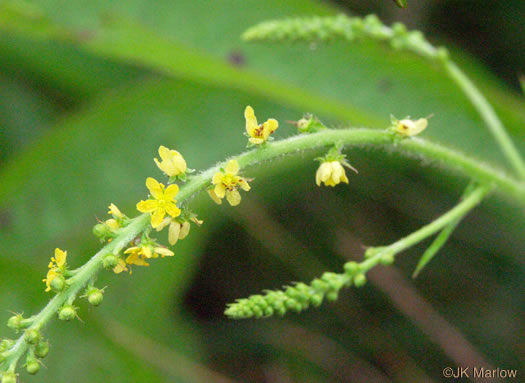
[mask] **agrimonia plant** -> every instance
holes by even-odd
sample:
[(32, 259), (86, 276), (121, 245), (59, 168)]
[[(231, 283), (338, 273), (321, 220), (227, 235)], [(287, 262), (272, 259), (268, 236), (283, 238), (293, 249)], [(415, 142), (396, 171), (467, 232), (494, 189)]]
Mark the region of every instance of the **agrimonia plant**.
[(464, 92), (478, 111), (514, 170), (515, 176), (508, 175), (460, 152), (416, 136), (428, 126), (427, 118), (412, 119), (391, 117), (391, 124), (384, 130), (360, 128), (329, 129), (313, 115), (307, 115), (295, 122), (299, 134), (289, 138), (272, 142), (272, 135), (280, 126), (273, 118), (259, 125), (252, 107), (247, 105), (244, 113), (249, 150), (196, 174), (188, 167), (181, 153), (163, 146), (159, 147), (159, 157), (153, 160), (167, 178), (166, 185), (151, 177), (145, 181), (150, 197), (137, 203), (136, 208), (141, 214), (132, 218), (121, 212), (115, 204), (108, 205), (110, 218), (94, 225), (93, 232), (105, 246), (85, 264), (75, 269), (68, 266), (67, 251), (56, 248), (44, 281), (46, 291), (54, 294), (48, 304), (37, 314), (26, 318), (21, 314), (13, 314), (6, 325), (20, 335), (17, 340), (3, 339), (0, 344), (0, 369), (1, 383), (17, 382), (16, 366), (21, 363), (30, 374), (37, 374), (42, 360), (49, 353), (49, 344), (41, 331), (56, 314), (59, 320), (70, 321), (77, 317), (75, 302), (85, 297), (90, 305), (97, 306), (102, 303), (105, 289), (94, 286), (99, 271), (106, 269), (116, 273), (131, 272), (134, 266), (147, 266), (152, 259), (174, 256), (173, 251), (159, 243), (154, 237), (155, 233), (167, 228), (169, 245), (173, 246), (189, 234), (192, 224), (202, 224), (190, 206), (191, 197), (205, 189), (212, 200), (219, 204), (225, 199), (232, 207), (241, 203), (241, 192), (249, 192), (251, 179), (241, 175), (241, 171), (275, 158), (307, 150), (326, 148), (326, 154), (315, 159), (321, 163), (313, 179), (318, 186), (335, 186), (349, 181), (345, 168), (357, 172), (347, 160), (343, 150), (352, 146), (372, 146), (391, 150), (437, 164), (470, 180), (458, 204), (435, 220), (392, 244), (367, 248), (363, 262), (347, 262), (342, 273), (326, 272), (309, 283), (296, 283), (277, 291), (269, 291), (238, 300), (227, 307), (224, 314), (235, 319), (283, 315), (290, 311), (300, 312), (311, 306), (319, 306), (324, 300), (335, 301), (342, 287), (363, 286), (366, 282), (366, 273), (378, 264), (391, 265), (400, 252), (434, 235), (435, 239), (421, 258), (413, 276), (418, 274), (440, 249), (463, 217), (483, 200), (492, 190), (506, 195), (525, 206), (525, 165), (494, 111), (480, 92), (450, 59), (446, 49), (433, 47), (420, 32), (410, 32), (400, 23), (391, 28), (384, 25), (374, 16), (351, 18), (342, 15), (334, 17), (317, 17), (265, 22), (245, 31), (244, 40), (288, 40), (321, 41), (336, 39), (354, 40), (367, 38), (388, 43), (393, 49), (410, 51), (442, 64), (445, 70)]

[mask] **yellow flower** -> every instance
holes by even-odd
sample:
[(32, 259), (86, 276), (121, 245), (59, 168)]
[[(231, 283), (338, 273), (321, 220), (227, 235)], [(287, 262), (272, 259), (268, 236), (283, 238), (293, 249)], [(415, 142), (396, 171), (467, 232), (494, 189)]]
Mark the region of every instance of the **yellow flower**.
[(358, 171), (345, 161), (342, 162), (338, 161), (326, 161), (321, 163), (316, 173), (316, 183), (319, 187), (323, 182), (327, 186), (334, 186), (342, 182), (347, 183), (349, 182), (344, 169), (343, 164), (356, 172)]
[(145, 244), (147, 245), (140, 244), (142, 245), (129, 248), (123, 254), (130, 254), (125, 258), (124, 268), (122, 268), (122, 264), (117, 265), (120, 271), (119, 272), (125, 269), (126, 271), (125, 265), (149, 266), (149, 264), (146, 260), (148, 259), (161, 257), (169, 256), (173, 256), (174, 254), (172, 251), (166, 248), (158, 246), (154, 246), (153, 244)]
[(124, 216), (115, 204), (111, 203), (108, 208), (109, 209), (108, 214), (112, 215), (116, 218), (123, 218)]
[(249, 191), (250, 187), (246, 179), (237, 175), (239, 171), (239, 163), (235, 160), (230, 160), (223, 171), (222, 169), (213, 176), (212, 182), (215, 186), (214, 188), (208, 191), (209, 195), (215, 202), (219, 204), (222, 202), (222, 198), (226, 197), (231, 206), (235, 206), (239, 204), (241, 200), (241, 196), (237, 188), (238, 186), (245, 191)]
[(179, 190), (178, 186), (174, 184), (170, 185), (167, 187), (150, 177), (148, 177), (146, 181), (146, 185), (149, 190), (151, 195), (155, 199), (149, 199), (145, 201), (141, 201), (137, 204), (137, 208), (140, 212), (147, 213), (151, 213), (151, 224), (153, 228), (158, 227), (162, 222), (166, 214), (172, 217), (177, 217), (182, 212), (175, 204), (176, 200), (174, 199)]
[(393, 130), (404, 136), (414, 136), (422, 132), (427, 127), (428, 123), (428, 118), (421, 118), (415, 121), (407, 118), (402, 120), (394, 120)]
[(161, 158), (160, 162), (156, 157), (154, 160), (158, 167), (166, 174), (170, 177), (173, 177), (186, 172), (187, 168), (186, 162), (182, 156), (178, 151), (168, 149), (167, 147), (161, 145), (158, 150), (159, 154)]
[(46, 277), (43, 281), (47, 287), (45, 291), (47, 292), (51, 290), (51, 284), (54, 279), (62, 275), (66, 268), (67, 252), (57, 248), (55, 250), (55, 256), (51, 258), (51, 262), (48, 265), (49, 270)]
[(246, 131), (249, 137), (249, 142), (253, 144), (259, 145), (267, 141), (269, 137), (278, 127), (278, 121), (274, 119), (269, 119), (264, 123), (259, 125), (255, 116), (253, 108), (250, 106), (246, 106), (244, 114), (246, 122)]

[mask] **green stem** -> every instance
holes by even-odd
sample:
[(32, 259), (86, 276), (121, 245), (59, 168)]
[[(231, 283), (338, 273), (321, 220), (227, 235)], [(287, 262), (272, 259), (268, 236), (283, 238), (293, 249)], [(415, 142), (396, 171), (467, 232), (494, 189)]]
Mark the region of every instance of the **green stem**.
[(476, 188), (457, 205), (449, 211), (427, 225), (388, 246), (383, 247), (369, 248), (365, 254), (367, 258), (360, 263), (348, 262), (344, 265), (345, 272), (337, 274), (330, 272), (326, 272), (319, 278), (314, 279), (309, 286), (300, 282), (283, 290), (271, 291), (266, 291), (264, 295), (253, 295), (247, 298), (239, 299), (234, 303), (229, 305), (225, 311), (226, 315), (234, 319), (259, 318), (266, 317), (276, 314), (283, 316), (289, 309), (298, 312), (305, 310), (311, 305), (316, 306), (320, 305), (324, 298), (331, 301), (336, 300), (341, 287), (349, 286), (353, 283), (358, 287), (363, 285), (366, 281), (365, 274), (380, 263), (391, 264), (396, 254), (418, 243), (440, 231), (449, 224), (458, 220), (479, 204), (492, 189), (488, 184)]
[(502, 151), (521, 179), (525, 179), (525, 164), (519, 153), (490, 104), (483, 95), (463, 72), (459, 68), (453, 61), (448, 61), (443, 65), (449, 75), (463, 91), (484, 121), (500, 147)]
[[(361, 146), (365, 145), (397, 150), (402, 153), (432, 161), (466, 176), (482, 184), (490, 184), (500, 191), (525, 205), (525, 185), (486, 165), (455, 151), (419, 138), (404, 139), (395, 143), (391, 132), (366, 129), (341, 129), (335, 130), (327, 129), (316, 133), (296, 136), (283, 140), (267, 144), (266, 146), (249, 151), (236, 157), (242, 169), (268, 160), (306, 150), (328, 147), (341, 143), (348, 146)], [(34, 316), (32, 324), (29, 328), (39, 330), (44, 327), (61, 306), (71, 297), (75, 296), (96, 274), (101, 269), (104, 256), (110, 253), (117, 254), (146, 229), (150, 227), (149, 214), (142, 214), (133, 219), (130, 224), (121, 230), (119, 235), (96, 254), (85, 264), (76, 270), (75, 274), (69, 281), (69, 287), (55, 296), (40, 313)], [(225, 162), (190, 178), (177, 195), (177, 200), (179, 204), (187, 200), (194, 194), (206, 188), (210, 183), (211, 179), (221, 166), (225, 166)], [(392, 245), (397, 252), (402, 250), (443, 227), (442, 221), (447, 218), (443, 218)], [(29, 348), (22, 335), (8, 353), (8, 357), (0, 367), (0, 371), (15, 365)], [(486, 189), (478, 189), (476, 193), (464, 201), (444, 217), (450, 217), (455, 211), (471, 204)], [(372, 257), (364, 262), (365, 266), (374, 262), (376, 258)]]

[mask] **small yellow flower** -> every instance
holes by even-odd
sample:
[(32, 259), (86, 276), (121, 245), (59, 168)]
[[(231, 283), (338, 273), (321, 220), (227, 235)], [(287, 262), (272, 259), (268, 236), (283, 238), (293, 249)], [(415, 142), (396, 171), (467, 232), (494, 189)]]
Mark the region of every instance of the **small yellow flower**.
[(358, 171), (345, 161), (327, 161), (321, 163), (316, 173), (316, 183), (319, 187), (323, 182), (327, 186), (333, 187), (338, 184), (342, 182), (347, 183), (349, 182), (344, 169), (343, 164), (356, 172)]
[(397, 120), (393, 119), (393, 130), (402, 135), (403, 136), (414, 136), (420, 133), (427, 128), (428, 124), (428, 118), (421, 118), (415, 121), (407, 118), (402, 120)]
[(43, 281), (47, 287), (45, 291), (47, 292), (51, 290), (51, 284), (53, 280), (57, 277), (62, 275), (66, 268), (67, 252), (57, 248), (55, 250), (55, 256), (51, 258), (51, 262), (48, 265), (49, 270), (46, 277)]
[(137, 208), (140, 212), (147, 213), (151, 213), (151, 224), (153, 228), (158, 227), (162, 222), (166, 214), (172, 217), (176, 217), (180, 215), (181, 211), (175, 204), (176, 200), (174, 199), (179, 190), (178, 186), (174, 184), (170, 185), (167, 187), (150, 177), (148, 177), (146, 181), (146, 185), (149, 190), (151, 195), (155, 199), (149, 199), (145, 201), (141, 201), (137, 204)]
[(247, 192), (251, 189), (246, 179), (237, 175), (239, 171), (239, 163), (235, 160), (230, 160), (223, 171), (222, 169), (213, 176), (212, 182), (215, 187), (207, 192), (216, 203), (220, 204), (225, 196), (231, 206), (235, 206), (239, 204), (241, 200), (241, 196), (236, 187), (239, 187)]
[(111, 203), (108, 208), (109, 209), (108, 214), (112, 215), (116, 218), (123, 218), (124, 216), (115, 204)]
[(270, 136), (278, 127), (278, 121), (274, 119), (269, 119), (264, 123), (259, 125), (255, 116), (253, 108), (250, 106), (246, 106), (244, 114), (246, 122), (246, 131), (249, 137), (249, 142), (256, 145), (259, 145), (267, 141)]
[(160, 146), (158, 150), (159, 155), (161, 158), (160, 162), (156, 157), (154, 160), (158, 167), (166, 174), (170, 177), (177, 176), (186, 172), (187, 168), (186, 162), (181, 154), (177, 151), (171, 150), (164, 146)]
[(118, 272), (114, 270), (117, 273), (127, 269), (125, 265), (149, 266), (147, 259), (155, 258), (168, 256), (172, 256), (175, 254), (170, 250), (159, 246), (155, 246), (152, 244), (141, 245), (129, 248), (123, 253), (128, 255), (125, 260), (125, 263), (121, 263), (119, 260), (119, 265), (115, 266), (118, 268)]

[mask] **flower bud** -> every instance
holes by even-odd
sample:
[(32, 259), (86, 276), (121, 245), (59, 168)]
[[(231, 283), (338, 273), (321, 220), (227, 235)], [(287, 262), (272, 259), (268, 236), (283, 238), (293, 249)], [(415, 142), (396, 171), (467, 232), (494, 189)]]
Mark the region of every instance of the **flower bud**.
[(13, 347), (15, 343), (16, 342), (10, 339), (3, 339), (0, 343), (0, 352), (3, 352), (8, 350), (12, 347)]
[(101, 304), (103, 300), (103, 292), (101, 289), (95, 288), (91, 288), (87, 293), (88, 302), (92, 305), (97, 306)]
[(113, 269), (114, 267), (118, 265), (118, 257), (112, 254), (108, 254), (103, 260), (103, 267), (107, 269)]
[(58, 275), (54, 278), (53, 278), (50, 284), (51, 289), (56, 292), (60, 292), (61, 291), (65, 288), (66, 284), (64, 277), (62, 275)]
[(20, 329), (28, 326), (28, 322), (27, 324), (21, 314), (15, 314), (8, 319), (7, 326), (12, 329), (18, 330)]
[(35, 344), (39, 341), (40, 337), (40, 332), (36, 329), (28, 329), (30, 330), (26, 330), (24, 336), (25, 341), (30, 344)]
[(73, 305), (66, 304), (65, 305), (61, 307), (58, 313), (58, 316), (60, 320), (69, 321), (75, 318), (76, 316), (76, 309)]
[(92, 231), (95, 236), (99, 238), (104, 238), (109, 232), (107, 225), (104, 223), (98, 223), (93, 227), (93, 231)]
[(13, 372), (6, 372), (2, 377), (1, 383), (17, 383), (17, 378), (15, 373)]
[(383, 254), (380, 260), (381, 263), (386, 266), (392, 265), (394, 262), (394, 254), (390, 253)]
[(40, 364), (38, 360), (34, 357), (32, 356), (28, 356), (25, 366), (26, 370), (29, 374), (34, 375), (38, 373), (40, 369)]
[(49, 342), (41, 339), (36, 345), (34, 351), (35, 355), (40, 358), (44, 358), (48, 355), (49, 351)]
[(361, 287), (365, 285), (367, 280), (365, 275), (363, 274), (359, 274), (354, 277), (354, 285), (357, 287)]
[(347, 262), (344, 266), (345, 273), (349, 276), (353, 276), (358, 271), (359, 267), (358, 263), (357, 263), (353, 261), (349, 261), (351, 262)]

